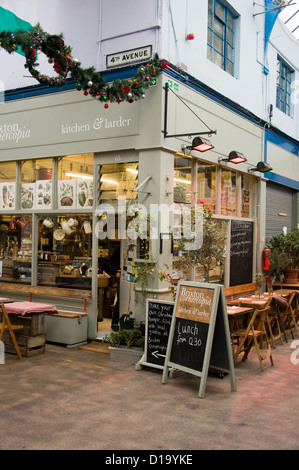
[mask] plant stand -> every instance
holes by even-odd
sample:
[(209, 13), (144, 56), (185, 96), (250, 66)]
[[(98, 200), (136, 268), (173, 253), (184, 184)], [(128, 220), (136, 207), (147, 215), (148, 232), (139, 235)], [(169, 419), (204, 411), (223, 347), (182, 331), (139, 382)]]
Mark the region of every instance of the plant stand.
[(110, 359), (114, 361), (120, 362), (124, 362), (132, 364), (136, 364), (140, 359), (143, 355), (144, 353), (143, 349), (134, 347), (130, 348), (124, 347), (126, 346), (121, 346), (117, 347), (109, 346), (108, 349), (110, 353)]

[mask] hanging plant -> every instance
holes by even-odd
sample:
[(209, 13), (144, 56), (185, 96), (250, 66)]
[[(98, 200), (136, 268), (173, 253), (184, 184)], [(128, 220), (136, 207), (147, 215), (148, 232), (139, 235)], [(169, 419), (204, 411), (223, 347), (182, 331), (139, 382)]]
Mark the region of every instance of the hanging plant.
[[(132, 79), (120, 80), (116, 80), (111, 83), (107, 83), (100, 74), (92, 67), (84, 69), (78, 59), (71, 57), (72, 47), (65, 45), (62, 33), (59, 35), (51, 35), (43, 31), (39, 24), (29, 31), (25, 31), (21, 30), (13, 33), (5, 31), (0, 32), (0, 48), (2, 48), (11, 54), (16, 51), (17, 46), (21, 46), (26, 58), (24, 66), (39, 83), (53, 87), (60, 87), (66, 84), (68, 79), (72, 79), (76, 81), (76, 89), (83, 92), (85, 96), (91, 96), (104, 103), (105, 108), (109, 107), (108, 102), (115, 102), (120, 103), (124, 101), (130, 103), (145, 98), (145, 91), (161, 73), (163, 68), (168, 68), (168, 62), (160, 60), (157, 54), (146, 64), (139, 67), (136, 74)], [(52, 64), (56, 75), (50, 76), (41, 73), (38, 68), (40, 66), (37, 60), (39, 53), (43, 53), (48, 58), (48, 62)]]

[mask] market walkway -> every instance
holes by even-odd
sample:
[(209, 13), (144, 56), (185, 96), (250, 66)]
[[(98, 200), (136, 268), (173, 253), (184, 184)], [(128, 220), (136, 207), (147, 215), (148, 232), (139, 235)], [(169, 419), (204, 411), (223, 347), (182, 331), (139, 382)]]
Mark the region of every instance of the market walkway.
[(247, 361), (236, 366), (237, 392), (231, 392), (229, 378), (208, 377), (205, 398), (198, 398), (199, 378), (185, 374), (168, 380), (164, 386), (161, 382), (162, 372), (156, 369), (145, 368), (137, 372), (133, 365), (111, 361), (108, 354), (78, 348), (73, 349), (47, 344), (45, 354), (19, 360), (14, 355), (6, 354), (5, 364), (0, 366), (0, 394), (1, 398), (0, 435), (0, 450), (26, 449), (111, 450), (165, 450), (231, 449), (235, 450), (258, 449), (298, 449), (299, 369), (299, 342), (297, 346), (298, 354), (291, 347), (292, 339), (289, 343), (277, 346), (273, 353), (275, 366), (261, 372), (255, 351), (250, 355)]

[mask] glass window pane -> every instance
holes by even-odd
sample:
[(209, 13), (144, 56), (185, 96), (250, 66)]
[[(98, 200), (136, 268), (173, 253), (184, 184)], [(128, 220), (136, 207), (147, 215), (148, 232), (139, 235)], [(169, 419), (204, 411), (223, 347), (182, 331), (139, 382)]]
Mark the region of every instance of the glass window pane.
[(227, 45), (226, 46), (226, 55), (227, 59), (229, 59), (232, 63), (233, 61), (233, 56), (234, 50), (231, 46)]
[(224, 55), (224, 41), (216, 35), (214, 35), (214, 48), (215, 50), (223, 55)]
[(91, 289), (91, 277), (87, 274), (90, 272), (92, 261), (92, 218), (87, 214), (73, 214), (71, 213), (66, 216), (62, 216), (54, 215), (50, 220), (46, 214), (40, 216), (39, 221), (38, 244), (38, 285)]
[(241, 217), (245, 217), (247, 218), (251, 217), (252, 195), (251, 189), (251, 185), (252, 177), (249, 175), (241, 174), (241, 199), (242, 197), (241, 204)]
[(174, 174), (174, 202), (179, 203), (191, 203), (191, 159), (187, 158), (175, 157)]
[(223, 6), (216, 2), (215, 5), (215, 14), (220, 17), (224, 22), (225, 19), (225, 10)]
[(93, 153), (88, 153), (86, 154), (70, 155), (62, 157), (58, 164), (58, 209), (74, 209), (91, 208), (93, 205), (93, 165), (94, 157)]
[(208, 207), (214, 214), (216, 205), (216, 166), (198, 162), (197, 177), (197, 203), (204, 202), (204, 207), (206, 208)]
[(5, 211), (9, 211), (15, 209), (15, 203), (16, 181), (16, 162), (6, 162), (4, 163), (0, 163), (0, 209)]
[(227, 29), (226, 41), (232, 46), (234, 45), (234, 37), (233, 32), (229, 29)]
[(215, 51), (214, 52), (213, 62), (220, 67), (223, 68), (223, 56), (219, 54)]
[(227, 10), (227, 26), (232, 30), (234, 30), (234, 18), (232, 14)]
[(213, 11), (213, 6), (214, 0), (209, 0), (208, 3), (208, 8)]
[(223, 24), (218, 20), (215, 17), (214, 26), (214, 30), (217, 35), (223, 39), (224, 39), (224, 33), (225, 29)]
[(213, 27), (213, 17), (211, 12), (209, 10), (208, 15), (208, 27), (212, 29)]
[(38, 209), (45, 208), (50, 209), (52, 206), (52, 169), (53, 161), (50, 157), (49, 159), (25, 160), (21, 165), (21, 208), (25, 210), (28, 209)]
[(0, 257), (2, 268), (0, 276), (2, 281), (24, 284), (31, 284), (31, 279), (32, 244), (32, 220), (31, 216), (17, 217), (6, 216), (0, 216)]
[(16, 180), (16, 162), (7, 162), (3, 163), (0, 163), (0, 182), (15, 182)]
[(108, 203), (116, 206), (119, 197), (125, 197), (127, 201), (135, 200), (137, 197), (137, 192), (133, 191), (137, 186), (138, 182), (138, 163), (125, 163), (105, 164), (100, 167), (100, 203)]
[(212, 61), (213, 50), (212, 49), (210, 46), (208, 46), (207, 51), (207, 58)]
[(236, 175), (236, 171), (224, 170), (222, 168), (221, 173), (221, 215), (237, 215), (237, 198)]
[(226, 64), (226, 70), (229, 74), (233, 75), (233, 64), (229, 61), (227, 59)]
[(213, 44), (213, 33), (209, 28), (208, 30), (208, 44), (212, 46)]

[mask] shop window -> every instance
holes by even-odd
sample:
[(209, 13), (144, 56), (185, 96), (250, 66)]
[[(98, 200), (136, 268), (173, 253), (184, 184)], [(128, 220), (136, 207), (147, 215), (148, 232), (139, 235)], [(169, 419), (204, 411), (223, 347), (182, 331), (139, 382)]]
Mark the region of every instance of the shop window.
[(0, 207), (1, 211), (9, 211), (15, 209), (16, 180), (16, 162), (6, 162), (4, 163), (0, 163)]
[(237, 175), (235, 171), (233, 171), (222, 169), (221, 172), (221, 215), (236, 216), (237, 214), (237, 180), (236, 182)]
[(235, 34), (235, 18), (229, 9), (216, 0), (209, 0), (208, 5), (208, 29), (207, 52), (208, 59), (230, 74), (234, 76)]
[(197, 201), (198, 205), (202, 200), (204, 203), (204, 207), (210, 209), (215, 214), (216, 202), (216, 166), (208, 164), (202, 162), (198, 162), (197, 169)]
[(92, 273), (91, 269), (92, 259), (92, 218), (87, 214), (69, 214), (67, 217), (54, 215), (51, 219), (46, 216), (40, 216), (39, 223), (38, 250), (38, 271), (37, 275), (38, 285), (79, 288), (91, 288), (91, 279)]
[[(195, 268), (195, 282), (208, 282), (220, 284), (224, 284), (225, 258), (226, 257), (222, 257), (222, 252), (219, 248), (219, 257), (213, 258), (211, 256), (211, 263), (205, 267), (198, 264)], [(217, 232), (222, 234), (224, 238), (228, 239), (228, 228), (229, 226), (226, 221), (218, 219), (213, 219), (215, 223), (217, 228)], [(221, 244), (218, 240), (219, 246), (221, 246)], [(215, 251), (217, 252), (217, 248)]]
[(52, 206), (52, 169), (53, 163), (52, 159), (38, 159), (36, 160), (26, 160), (21, 163), (21, 208), (25, 210), (28, 209), (50, 209)]
[(91, 152), (87, 154), (69, 155), (59, 159), (58, 166), (58, 209), (85, 209), (93, 207), (93, 170), (94, 156)]
[(248, 218), (252, 217), (251, 216), (252, 196), (251, 185), (252, 181), (252, 177), (250, 177), (250, 175), (241, 174), (241, 217)]
[(191, 158), (186, 158), (179, 156), (175, 155), (174, 168), (174, 203), (183, 203), (190, 204), (191, 202), (192, 189), (191, 170)]
[(0, 277), (2, 281), (26, 284), (31, 284), (31, 279), (32, 244), (32, 218), (28, 216), (22, 217), (13, 217), (2, 215), (0, 218)]
[(100, 166), (99, 183), (100, 189), (99, 204), (110, 204), (114, 206), (118, 204), (118, 198), (125, 198), (128, 203), (137, 199), (137, 192), (133, 190), (138, 186), (138, 165), (135, 161), (134, 163), (122, 163), (104, 164)]

